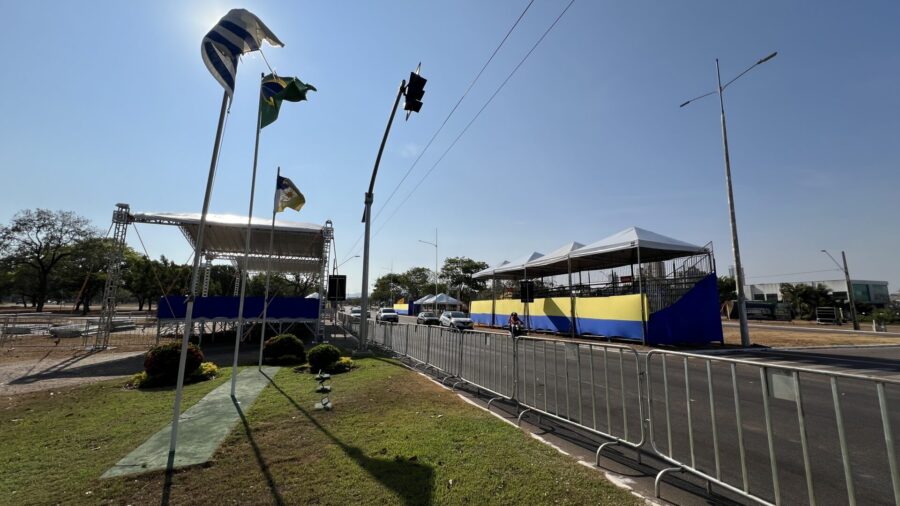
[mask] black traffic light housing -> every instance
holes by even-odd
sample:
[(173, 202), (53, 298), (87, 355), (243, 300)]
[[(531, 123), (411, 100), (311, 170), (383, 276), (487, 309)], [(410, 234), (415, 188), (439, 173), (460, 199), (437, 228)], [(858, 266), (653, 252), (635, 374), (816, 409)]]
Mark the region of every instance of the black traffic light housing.
[(410, 73), (410, 77), (405, 89), (405, 101), (404, 110), (407, 111), (407, 119), (411, 112), (419, 112), (422, 106), (422, 102), (421, 101), (425, 92), (424, 88), (427, 80), (418, 74), (417, 72)]

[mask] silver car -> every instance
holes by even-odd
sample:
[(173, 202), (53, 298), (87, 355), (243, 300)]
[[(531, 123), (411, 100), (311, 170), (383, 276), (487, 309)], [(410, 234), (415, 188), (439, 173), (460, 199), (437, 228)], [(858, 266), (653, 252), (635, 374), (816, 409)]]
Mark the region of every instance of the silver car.
[(444, 311), (440, 317), (440, 325), (461, 330), (471, 330), (474, 326), (473, 321), (460, 311)]
[(391, 308), (382, 308), (377, 311), (375, 318), (376, 322), (388, 322), (399, 323), (399, 317), (395, 310)]

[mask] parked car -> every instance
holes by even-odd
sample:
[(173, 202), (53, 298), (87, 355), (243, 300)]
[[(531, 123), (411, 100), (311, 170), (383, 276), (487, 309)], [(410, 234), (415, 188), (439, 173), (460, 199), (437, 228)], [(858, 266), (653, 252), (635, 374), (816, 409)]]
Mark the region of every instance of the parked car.
[(460, 311), (444, 311), (440, 317), (440, 325), (460, 330), (471, 329), (473, 328), (473, 321)]
[(440, 318), (434, 312), (426, 311), (418, 313), (416, 322), (417, 324), (430, 325), (440, 325)]
[(350, 310), (351, 321), (359, 321), (361, 318), (361, 307), (353, 307)]
[(375, 318), (376, 322), (388, 322), (399, 323), (399, 316), (393, 308), (382, 308), (377, 311)]

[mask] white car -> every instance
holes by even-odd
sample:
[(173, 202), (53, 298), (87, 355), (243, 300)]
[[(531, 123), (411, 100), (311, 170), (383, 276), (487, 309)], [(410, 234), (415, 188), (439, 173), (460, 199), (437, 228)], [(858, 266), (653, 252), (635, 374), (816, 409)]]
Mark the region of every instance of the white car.
[(361, 307), (352, 307), (350, 311), (351, 320), (354, 321), (359, 321), (361, 318)]
[(388, 322), (399, 323), (399, 316), (394, 309), (390, 308), (382, 308), (377, 311), (375, 318), (376, 322)]
[(460, 330), (473, 329), (473, 321), (460, 311), (444, 311), (440, 317), (440, 325)]

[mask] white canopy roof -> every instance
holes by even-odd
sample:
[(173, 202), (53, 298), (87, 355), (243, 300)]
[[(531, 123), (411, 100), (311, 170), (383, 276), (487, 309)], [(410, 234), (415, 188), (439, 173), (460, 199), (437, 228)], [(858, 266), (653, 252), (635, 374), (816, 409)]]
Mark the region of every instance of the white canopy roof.
[(491, 271), (485, 270), (475, 274), (474, 278), (492, 277), (513, 279), (524, 277), (527, 271), (527, 275), (548, 276), (568, 273), (570, 262), (572, 272), (604, 269), (635, 264), (661, 261), (698, 254), (709, 253), (708, 249), (637, 227), (631, 227), (617, 233), (585, 246), (575, 242), (568, 243), (547, 255), (533, 253), (524, 259)]
[(493, 274), (495, 270), (508, 264), (509, 264), (509, 261), (505, 260), (504, 261), (473, 274), (473, 278), (489, 277)]
[[(270, 234), (274, 234), (272, 253), (272, 271), (291, 272), (318, 272), (321, 268), (322, 255), (325, 236), (322, 225), (276, 220), (274, 231), (269, 220), (254, 217), (251, 221), (250, 247), (248, 261), (248, 271), (262, 271), (266, 269), (269, 254)], [(231, 260), (237, 264), (244, 256), (247, 225), (246, 216), (209, 213), (207, 217), (206, 228), (204, 235), (204, 254), (208, 257)], [(178, 226), (191, 245), (195, 246), (201, 217), (199, 213), (133, 213), (130, 218), (135, 222)]]
[[(544, 256), (542, 253), (537, 252), (533, 252), (527, 256), (514, 261), (494, 270), (492, 276), (498, 278), (516, 279), (522, 277), (520, 273), (522, 272), (527, 264), (536, 260)], [(488, 274), (486, 277), (490, 277), (492, 274)]]
[(422, 304), (456, 305), (461, 304), (460, 301), (446, 294), (442, 293), (436, 296), (432, 296), (425, 300), (420, 303)]
[(434, 295), (432, 294), (428, 294), (414, 301), (413, 304), (422, 304), (427, 300), (434, 297)]

